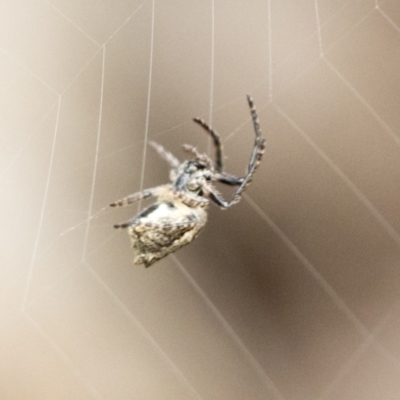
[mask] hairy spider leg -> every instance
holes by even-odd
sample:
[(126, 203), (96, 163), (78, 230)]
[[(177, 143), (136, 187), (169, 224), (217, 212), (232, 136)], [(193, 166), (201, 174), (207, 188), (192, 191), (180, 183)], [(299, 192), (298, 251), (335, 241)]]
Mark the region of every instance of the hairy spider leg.
[(150, 229), (156, 229), (160, 230), (167, 231), (171, 230), (176, 227), (181, 227), (192, 228), (196, 225), (196, 221), (192, 220), (183, 222), (171, 223), (163, 223), (145, 222), (141, 222), (137, 215), (130, 220), (123, 223), (114, 225), (114, 228), (118, 229), (121, 228), (129, 228), (138, 232), (144, 231)]
[(179, 199), (186, 205), (193, 208), (195, 207), (199, 207), (204, 208), (208, 206), (209, 202), (209, 200), (200, 196), (192, 195), (186, 192), (177, 190), (173, 190), (173, 195)]
[(205, 130), (209, 133), (213, 140), (214, 145), (216, 150), (215, 163), (215, 170), (218, 172), (222, 172), (223, 168), (223, 150), (221, 141), (219, 135), (203, 120), (199, 118), (194, 118), (193, 121), (197, 123)]
[(136, 223), (130, 223), (130, 229), (140, 232), (150, 229), (155, 230), (169, 231), (175, 228), (186, 228), (190, 229), (196, 226), (197, 220), (193, 219), (183, 222), (167, 223), (143, 222), (139, 221), (135, 224)]
[(261, 137), (261, 132), (256, 109), (252, 99), (248, 94), (247, 98), (253, 122), (255, 134), (256, 137), (252, 154), (248, 166), (247, 173), (233, 197), (231, 201), (225, 201), (219, 193), (210, 185), (206, 185), (206, 190), (208, 191), (210, 199), (223, 209), (225, 209), (235, 204), (240, 200), (241, 196), (245, 189), (250, 183), (254, 174), (260, 163), (265, 150), (266, 140)]
[(183, 144), (185, 145), (182, 145), (183, 150), (187, 153), (188, 153), (192, 155), (196, 158), (200, 158), (202, 157), (201, 155), (194, 146), (187, 144)]
[(248, 173), (250, 172), (251, 166), (255, 163), (257, 163), (257, 157), (261, 158), (258, 160), (257, 168), (260, 161), (262, 157), (262, 153), (260, 157), (258, 149), (261, 149), (263, 154), (265, 148), (266, 140), (261, 137), (261, 130), (259, 122), (258, 116), (253, 100), (251, 96), (247, 95), (247, 98), (252, 118), (256, 137), (255, 144), (250, 162), (248, 168)]
[(218, 173), (214, 174), (214, 178), (218, 181), (225, 184), (232, 186), (238, 186), (242, 184), (245, 178), (243, 177), (237, 177), (234, 175), (232, 175), (224, 172), (222, 173)]
[(153, 141), (150, 141), (149, 144), (156, 152), (159, 156), (169, 163), (174, 170), (178, 169), (180, 164), (179, 160), (171, 153), (167, 151), (164, 147), (157, 143)]
[(126, 206), (136, 201), (150, 197), (154, 197), (158, 196), (163, 192), (165, 191), (168, 185), (163, 185), (152, 188), (143, 190), (144, 191), (134, 193), (115, 202), (110, 204), (111, 208), (112, 207)]

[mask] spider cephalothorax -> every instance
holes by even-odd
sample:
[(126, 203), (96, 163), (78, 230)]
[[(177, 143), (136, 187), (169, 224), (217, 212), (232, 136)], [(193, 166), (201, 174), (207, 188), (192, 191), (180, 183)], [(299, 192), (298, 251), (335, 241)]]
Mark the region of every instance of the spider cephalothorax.
[[(207, 210), (210, 200), (223, 209), (228, 208), (238, 202), (246, 187), (250, 182), (262, 158), (265, 148), (265, 139), (262, 138), (256, 111), (251, 97), (247, 95), (255, 132), (255, 142), (245, 177), (237, 177), (223, 171), (223, 162), (222, 147), (219, 135), (201, 119), (195, 117), (194, 121), (204, 128), (212, 138), (216, 152), (215, 166), (207, 155), (199, 153), (196, 148), (190, 145), (183, 145), (184, 151), (192, 155), (193, 159), (180, 163), (176, 157), (155, 142), (149, 142), (154, 150), (171, 165), (170, 178), (172, 183), (141, 191), (124, 198), (111, 204), (112, 207), (129, 205), (135, 201), (150, 197), (157, 197), (157, 202), (142, 211), (132, 219), (122, 224), (114, 225), (115, 228), (128, 228), (135, 254), (134, 259), (134, 264), (143, 264), (147, 267), (170, 253), (191, 242), (199, 233), (205, 225), (207, 220)], [(238, 187), (231, 201), (225, 201), (212, 183), (219, 182)]]

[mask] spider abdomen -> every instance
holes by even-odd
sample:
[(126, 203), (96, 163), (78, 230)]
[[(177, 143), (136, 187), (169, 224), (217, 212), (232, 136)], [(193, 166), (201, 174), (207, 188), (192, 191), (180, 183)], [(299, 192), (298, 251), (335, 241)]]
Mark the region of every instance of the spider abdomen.
[(207, 220), (207, 211), (203, 208), (192, 208), (180, 202), (161, 201), (150, 206), (137, 215), (130, 225), (128, 231), (134, 251), (134, 264), (143, 264), (147, 267), (156, 261), (175, 251), (189, 243), (196, 237), (205, 225)]

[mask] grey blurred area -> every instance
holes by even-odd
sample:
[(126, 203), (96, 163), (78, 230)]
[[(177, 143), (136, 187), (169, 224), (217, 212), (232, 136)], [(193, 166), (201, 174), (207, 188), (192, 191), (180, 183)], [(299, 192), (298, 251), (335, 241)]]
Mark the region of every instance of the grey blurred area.
[[(0, 173), (2, 191), (0, 257), (0, 398), (6, 400), (100, 399), (291, 400), (387, 400), (400, 398), (400, 117), (400, 9), (396, 0), (253, 0), (213, 1), (179, 0), (1, 0), (0, 5)], [(133, 192), (168, 182), (168, 167), (145, 143), (154, 139), (183, 160), (182, 144), (191, 143), (203, 152), (214, 153), (208, 137), (191, 121), (196, 115), (205, 119), (222, 135), (227, 172), (243, 175), (255, 140), (245, 94), (253, 95), (267, 147), (264, 160), (241, 202), (225, 212), (211, 206), (206, 230), (191, 244), (147, 269), (132, 264), (133, 255), (126, 232), (114, 230), (112, 225), (130, 218), (148, 203), (117, 209), (108, 208), (108, 204)], [(221, 188), (228, 199), (233, 193)]]

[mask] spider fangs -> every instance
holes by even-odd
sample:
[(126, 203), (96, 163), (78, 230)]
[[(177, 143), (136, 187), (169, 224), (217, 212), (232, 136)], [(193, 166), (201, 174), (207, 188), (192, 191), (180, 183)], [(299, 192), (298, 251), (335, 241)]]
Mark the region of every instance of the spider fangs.
[[(182, 163), (173, 155), (156, 142), (150, 142), (151, 147), (171, 166), (170, 177), (171, 183), (144, 190), (128, 196), (111, 204), (110, 207), (125, 206), (138, 200), (157, 196), (157, 201), (153, 204), (128, 221), (114, 226), (116, 228), (128, 228), (134, 253), (134, 264), (143, 264), (147, 267), (171, 253), (194, 240), (205, 225), (207, 220), (207, 210), (210, 200), (223, 209), (227, 209), (239, 201), (245, 189), (250, 182), (263, 156), (266, 140), (262, 138), (257, 114), (252, 98), (247, 96), (255, 132), (255, 141), (245, 177), (239, 177), (223, 172), (223, 156), (222, 147), (219, 135), (201, 119), (195, 117), (194, 122), (200, 125), (212, 138), (216, 153), (214, 166), (208, 155), (198, 153), (197, 149), (190, 145), (183, 145), (183, 150), (193, 156), (193, 160), (187, 160)], [(217, 181), (237, 188), (231, 201), (224, 200), (212, 183)]]

